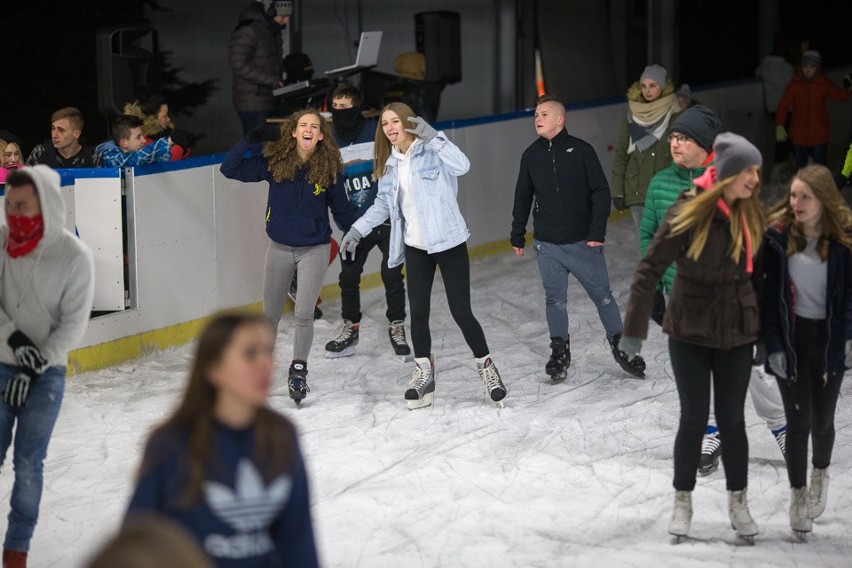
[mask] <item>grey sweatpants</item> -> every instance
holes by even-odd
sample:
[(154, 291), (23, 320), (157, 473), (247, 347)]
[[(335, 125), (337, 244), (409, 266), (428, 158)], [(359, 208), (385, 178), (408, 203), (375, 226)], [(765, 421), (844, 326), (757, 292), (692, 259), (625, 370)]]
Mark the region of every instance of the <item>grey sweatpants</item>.
[(266, 256), (263, 296), (263, 312), (277, 330), (293, 274), (297, 270), (297, 290), (294, 314), (295, 324), (293, 359), (307, 361), (313, 339), (314, 329), (314, 308), (329, 265), (330, 243), (305, 247), (294, 247), (283, 245), (270, 241)]

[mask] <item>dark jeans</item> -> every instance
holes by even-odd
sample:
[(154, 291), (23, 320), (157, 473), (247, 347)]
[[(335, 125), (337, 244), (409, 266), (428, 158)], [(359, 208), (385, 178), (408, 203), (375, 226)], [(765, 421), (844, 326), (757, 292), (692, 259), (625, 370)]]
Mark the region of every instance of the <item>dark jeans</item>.
[(379, 225), (360, 241), (356, 250), (354, 260), (341, 260), (341, 271), (339, 277), (339, 284), (341, 289), (342, 315), (343, 319), (358, 323), (362, 317), (360, 301), (360, 282), (364, 266), (370, 252), (374, 247), (378, 246), (382, 253), (381, 276), (384, 286), (387, 305), (386, 318), (390, 321), (406, 320), (405, 303), (405, 287), (402, 272), (402, 265), (392, 268), (388, 268), (390, 225)]
[(829, 376), (827, 382), (823, 384), (825, 370), (826, 324), (824, 320), (813, 320), (797, 317), (795, 333), (795, 348), (797, 360), (795, 381), (778, 379), (788, 424), (786, 444), (788, 476), (792, 488), (799, 488), (807, 486), (808, 435), (812, 438), (813, 446), (812, 465), (818, 468), (827, 468), (830, 464), (835, 437), (834, 417), (843, 375), (838, 373)]
[(273, 113), (272, 109), (267, 111), (238, 111), (238, 113), (241, 123), (243, 131), (243, 135), (247, 135), (248, 131), (257, 126), (263, 120), (268, 119)]
[(720, 436), (727, 489), (733, 491), (744, 489), (747, 485), (748, 447), (744, 419), (744, 404), (751, 373), (753, 353), (753, 343), (727, 350), (708, 348), (670, 338), (669, 343), (670, 356), (681, 406), (680, 420), (674, 448), (674, 489), (689, 491), (694, 489), (701, 451), (702, 441), (708, 419), (710, 400), (711, 374), (716, 418)]
[(826, 165), (827, 161), (827, 144), (824, 144), (816, 146), (801, 146), (793, 145), (793, 151), (797, 170), (807, 166), (809, 157), (813, 157), (814, 164)]
[(429, 357), (431, 353), (431, 338), (429, 323), (431, 294), (436, 268), (440, 267), (446, 293), (447, 301), (451, 314), (476, 358), (487, 356), (489, 351), (483, 330), (471, 310), (470, 295), (470, 272), (468, 252), (465, 242), (453, 248), (434, 254), (406, 245), (406, 268), (407, 272), (411, 335), (415, 357)]

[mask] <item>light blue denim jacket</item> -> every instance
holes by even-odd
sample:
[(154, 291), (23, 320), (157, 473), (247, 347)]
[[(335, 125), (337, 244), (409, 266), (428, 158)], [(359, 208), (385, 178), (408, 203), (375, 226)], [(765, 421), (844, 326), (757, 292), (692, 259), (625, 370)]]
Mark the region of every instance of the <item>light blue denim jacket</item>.
[[(470, 234), (460, 211), (457, 200), (458, 189), (457, 178), (469, 170), (470, 162), (461, 150), (441, 131), (429, 142), (415, 145), (411, 151), (411, 189), (414, 194), (421, 231), (427, 246), (427, 252), (432, 254), (448, 250), (467, 241)], [(388, 267), (396, 267), (405, 261), (404, 219), (399, 198), (398, 160), (392, 156), (387, 161), (384, 172), (378, 183), (378, 193), (373, 204), (352, 226), (364, 237), (374, 228), (390, 218), (391, 228)]]

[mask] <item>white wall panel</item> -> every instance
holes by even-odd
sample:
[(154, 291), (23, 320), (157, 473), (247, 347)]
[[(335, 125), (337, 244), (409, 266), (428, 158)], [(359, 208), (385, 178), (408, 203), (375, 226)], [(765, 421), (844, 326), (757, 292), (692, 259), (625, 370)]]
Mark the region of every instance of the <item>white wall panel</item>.
[[(81, 240), (91, 248), (94, 257), (96, 286), (93, 309), (99, 311), (123, 310), (125, 305), (124, 278), (124, 258), (122, 238), (121, 178), (76, 178), (71, 201), (75, 209), (67, 215), (69, 230), (76, 230)], [(71, 188), (63, 188), (63, 196)]]
[(189, 169), (149, 175), (136, 175), (133, 179), (133, 188), (136, 210), (138, 285), (138, 304), (145, 325), (154, 329), (206, 316), (217, 303), (216, 280), (216, 228), (214, 212), (214, 188), (209, 166), (198, 169)]

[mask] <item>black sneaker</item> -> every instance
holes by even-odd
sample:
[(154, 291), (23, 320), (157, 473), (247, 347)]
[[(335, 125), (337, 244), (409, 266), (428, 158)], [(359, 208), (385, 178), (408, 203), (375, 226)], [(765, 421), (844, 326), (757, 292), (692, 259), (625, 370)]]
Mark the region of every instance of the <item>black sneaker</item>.
[(624, 352), (619, 349), (619, 345), (621, 338), (621, 334), (617, 334), (612, 338), (607, 338), (615, 360), (624, 371), (638, 378), (645, 378), (644, 372), (646, 368), (645, 360), (638, 354), (630, 362)]
[(306, 376), (308, 372), (306, 366), (306, 362), (298, 360), (294, 360), (291, 364), (288, 374), (288, 383), (289, 395), (298, 406), (310, 390), (307, 384)]

